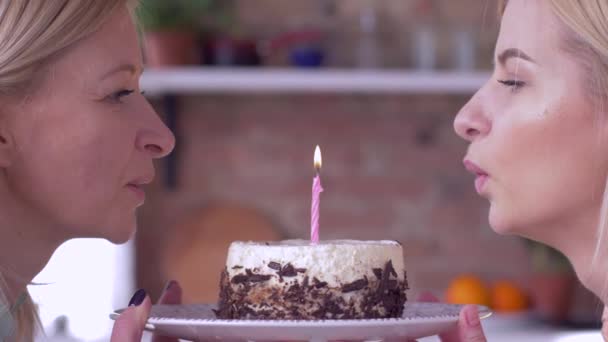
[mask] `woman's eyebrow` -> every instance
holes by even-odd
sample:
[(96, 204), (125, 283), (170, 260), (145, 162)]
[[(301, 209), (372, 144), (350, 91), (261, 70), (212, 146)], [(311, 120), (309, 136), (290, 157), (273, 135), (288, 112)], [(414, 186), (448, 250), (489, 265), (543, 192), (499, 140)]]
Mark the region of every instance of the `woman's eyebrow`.
[(500, 64), (504, 66), (509, 59), (512, 58), (520, 58), (526, 60), (535, 64), (537, 64), (536, 61), (529, 56), (521, 50), (516, 48), (508, 48), (501, 52), (499, 56), (497, 58)]
[(137, 74), (140, 70), (142, 68), (139, 68), (132, 64), (128, 63), (125, 63), (113, 68), (107, 72), (102, 76), (102, 80), (112, 75), (113, 74), (120, 72), (128, 72), (132, 74)]

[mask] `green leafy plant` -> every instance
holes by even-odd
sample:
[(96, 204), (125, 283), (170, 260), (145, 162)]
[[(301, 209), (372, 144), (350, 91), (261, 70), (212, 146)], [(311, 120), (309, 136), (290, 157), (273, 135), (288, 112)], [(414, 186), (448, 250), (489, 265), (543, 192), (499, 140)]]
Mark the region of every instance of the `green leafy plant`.
[(138, 21), (145, 31), (175, 30), (176, 29), (196, 29), (201, 18), (204, 14), (223, 0), (142, 0), (138, 8), (137, 15)]

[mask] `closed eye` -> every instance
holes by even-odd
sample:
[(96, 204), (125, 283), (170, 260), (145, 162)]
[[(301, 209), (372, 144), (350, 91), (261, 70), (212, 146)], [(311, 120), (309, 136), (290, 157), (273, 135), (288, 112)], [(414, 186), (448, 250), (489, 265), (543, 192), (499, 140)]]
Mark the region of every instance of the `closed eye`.
[(498, 80), (498, 82), (507, 87), (510, 87), (513, 91), (517, 90), (521, 88), (527, 84), (523, 81), (517, 80)]
[(121, 102), (122, 98), (126, 97), (134, 93), (134, 90), (132, 89), (125, 89), (118, 91), (111, 94), (107, 97), (107, 99), (113, 102)]

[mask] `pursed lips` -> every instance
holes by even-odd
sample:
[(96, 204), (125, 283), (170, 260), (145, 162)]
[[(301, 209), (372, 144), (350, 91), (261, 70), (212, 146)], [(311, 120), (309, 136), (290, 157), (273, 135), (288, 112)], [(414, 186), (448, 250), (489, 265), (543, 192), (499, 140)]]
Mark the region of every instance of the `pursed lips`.
[(482, 193), (489, 177), (489, 175), (486, 171), (470, 160), (465, 158), (463, 162), (464, 165), (467, 170), (472, 173), (476, 176), (475, 181), (475, 185), (476, 191), (480, 194)]
[(134, 193), (141, 203), (143, 203), (145, 199), (145, 192), (143, 188), (145, 185), (149, 184), (153, 181), (154, 177), (153, 172), (149, 175), (139, 177), (127, 183), (126, 187)]

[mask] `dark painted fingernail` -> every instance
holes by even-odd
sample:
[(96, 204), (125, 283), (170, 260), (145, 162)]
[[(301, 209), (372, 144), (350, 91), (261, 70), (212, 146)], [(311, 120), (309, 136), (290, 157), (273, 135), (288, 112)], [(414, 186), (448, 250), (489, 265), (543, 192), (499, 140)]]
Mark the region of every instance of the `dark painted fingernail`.
[(129, 307), (132, 306), (138, 306), (143, 302), (147, 295), (145, 290), (143, 289), (138, 289), (132, 297), (129, 303)]

